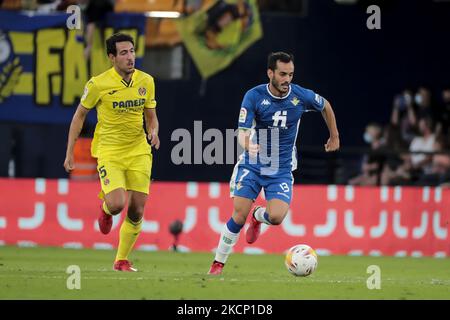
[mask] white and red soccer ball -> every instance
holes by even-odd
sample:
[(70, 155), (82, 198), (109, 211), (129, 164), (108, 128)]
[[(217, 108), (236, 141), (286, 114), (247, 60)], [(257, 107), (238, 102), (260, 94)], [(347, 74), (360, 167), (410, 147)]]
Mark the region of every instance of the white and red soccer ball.
[(287, 252), (285, 258), (285, 264), (289, 272), (295, 276), (302, 276), (304, 277), (309, 275), (315, 271), (317, 267), (318, 263), (318, 258), (316, 252), (309, 246), (305, 244), (299, 244), (290, 248)]

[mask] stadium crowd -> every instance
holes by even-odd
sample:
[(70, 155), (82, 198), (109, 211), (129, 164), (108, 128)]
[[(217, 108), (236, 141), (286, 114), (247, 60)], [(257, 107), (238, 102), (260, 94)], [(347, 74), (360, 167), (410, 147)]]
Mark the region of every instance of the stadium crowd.
[(394, 97), (390, 120), (389, 124), (370, 123), (366, 126), (364, 134), (364, 141), (370, 145), (370, 151), (363, 156), (360, 174), (350, 179), (348, 183), (352, 185), (400, 185), (439, 186), (450, 185), (450, 88), (446, 88), (441, 91), (440, 97), (433, 99), (430, 89), (421, 86), (416, 92), (407, 89)]

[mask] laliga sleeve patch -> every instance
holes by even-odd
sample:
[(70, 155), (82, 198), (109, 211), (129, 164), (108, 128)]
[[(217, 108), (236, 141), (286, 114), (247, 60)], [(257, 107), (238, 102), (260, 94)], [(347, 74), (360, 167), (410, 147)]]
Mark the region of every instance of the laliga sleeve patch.
[(247, 112), (246, 108), (242, 107), (240, 111), (239, 120), (240, 123), (244, 123), (246, 122)]
[(323, 103), (323, 96), (322, 98), (319, 94), (315, 94), (315, 100), (318, 104), (322, 105)]
[(83, 96), (82, 94), (81, 100), (85, 100), (88, 94), (88, 90), (89, 91), (87, 87), (88, 86), (85, 86)]

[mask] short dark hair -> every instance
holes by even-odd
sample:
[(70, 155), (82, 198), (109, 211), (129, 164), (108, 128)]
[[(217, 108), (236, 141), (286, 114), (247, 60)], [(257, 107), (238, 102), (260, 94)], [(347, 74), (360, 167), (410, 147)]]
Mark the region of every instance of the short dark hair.
[(115, 56), (117, 55), (117, 51), (116, 44), (118, 42), (130, 42), (134, 45), (134, 41), (132, 37), (130, 35), (122, 33), (115, 33), (106, 40), (106, 43), (107, 55), (112, 54)]
[(284, 63), (294, 62), (294, 56), (291, 54), (283, 52), (271, 52), (268, 57), (268, 61), (267, 68), (273, 70), (273, 72), (276, 68), (276, 65), (277, 61), (280, 61)]
[(419, 121), (423, 120), (426, 126), (431, 130), (433, 130), (434, 126), (434, 122), (431, 116), (427, 115), (428, 116), (425, 116), (421, 118), (419, 118)]

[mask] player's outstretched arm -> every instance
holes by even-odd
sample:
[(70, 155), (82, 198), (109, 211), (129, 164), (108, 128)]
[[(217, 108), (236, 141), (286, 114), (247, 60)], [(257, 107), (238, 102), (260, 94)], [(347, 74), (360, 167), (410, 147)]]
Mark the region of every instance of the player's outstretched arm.
[(327, 142), (324, 146), (326, 152), (330, 152), (339, 150), (340, 145), (339, 136), (335, 115), (333, 110), (329, 102), (325, 99), (325, 105), (323, 110), (322, 111), (322, 115), (325, 121), (329, 131), (330, 135), (330, 136)]
[(73, 152), (75, 143), (78, 138), (84, 124), (84, 122), (89, 111), (88, 109), (79, 104), (73, 117), (71, 123), (69, 131), (67, 147), (66, 156), (64, 163), (64, 167), (67, 173), (68, 172), (72, 171), (74, 168)]
[(160, 142), (158, 134), (159, 130), (159, 122), (157, 117), (156, 110), (155, 108), (145, 108), (144, 112), (146, 127), (148, 135), (148, 139), (150, 142), (151, 146), (156, 148), (158, 151), (160, 144)]

